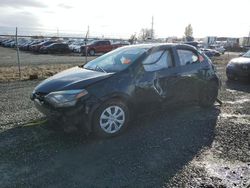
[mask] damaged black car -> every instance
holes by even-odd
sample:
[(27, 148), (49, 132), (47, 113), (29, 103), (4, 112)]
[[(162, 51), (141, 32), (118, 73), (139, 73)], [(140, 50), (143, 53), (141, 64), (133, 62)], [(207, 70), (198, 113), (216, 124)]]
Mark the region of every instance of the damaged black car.
[(119, 134), (125, 130), (129, 122), (136, 114), (156, 108), (164, 107), (166, 108), (172, 105), (190, 103), (199, 105), (202, 107), (209, 107), (213, 105), (217, 97), (220, 81), (215, 71), (214, 66), (208, 57), (194, 47), (183, 44), (144, 44), (140, 45), (133, 45), (119, 48), (95, 59), (82, 66), (74, 67), (59, 73), (41, 82), (33, 91), (31, 97), (38, 109), (50, 119), (55, 119), (62, 122), (68, 126), (77, 125), (78, 128), (82, 128), (87, 132), (94, 132), (97, 136), (110, 137)]

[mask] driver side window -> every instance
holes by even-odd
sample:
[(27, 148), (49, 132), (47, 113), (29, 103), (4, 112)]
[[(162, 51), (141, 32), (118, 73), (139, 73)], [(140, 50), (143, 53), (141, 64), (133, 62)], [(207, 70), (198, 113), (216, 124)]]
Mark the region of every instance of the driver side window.
[(149, 72), (156, 71), (163, 69), (172, 67), (173, 65), (173, 64), (170, 52), (167, 50), (159, 50), (161, 51), (154, 52), (147, 57), (143, 62), (143, 66), (145, 70), (145, 71)]

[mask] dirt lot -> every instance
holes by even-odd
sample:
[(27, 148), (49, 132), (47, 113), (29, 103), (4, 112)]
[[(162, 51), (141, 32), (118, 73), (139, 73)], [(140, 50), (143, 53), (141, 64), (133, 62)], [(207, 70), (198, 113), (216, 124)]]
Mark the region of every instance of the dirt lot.
[[(25, 80), (29, 79), (30, 75), (37, 75), (41, 79), (48, 77), (60, 71), (71, 67), (85, 63), (85, 57), (81, 56), (78, 54), (55, 55), (41, 54), (34, 54), (27, 52), (20, 51), (21, 76), (21, 80)], [(17, 58), (16, 51), (13, 49), (0, 47), (0, 82), (18, 80), (19, 78), (17, 63)], [(94, 58), (95, 57), (88, 57), (88, 61)]]
[(250, 188), (250, 83), (226, 82), (225, 71), (225, 65), (229, 59), (238, 54), (225, 55), (215, 60), (218, 72), (222, 79), (222, 88), (220, 92), (220, 98), (223, 102), (222, 107), (217, 104), (211, 109), (204, 109), (194, 106), (179, 108), (153, 113), (149, 115), (140, 117), (131, 123), (129, 129), (122, 135), (115, 138), (102, 140), (78, 134), (68, 135), (52, 131), (43, 120), (43, 116), (35, 109), (28, 96), (39, 81), (17, 81), (6, 83), (0, 83), (0, 172), (1, 176), (0, 183), (1, 187), (138, 187), (205, 187), (209, 188), (240, 187)]

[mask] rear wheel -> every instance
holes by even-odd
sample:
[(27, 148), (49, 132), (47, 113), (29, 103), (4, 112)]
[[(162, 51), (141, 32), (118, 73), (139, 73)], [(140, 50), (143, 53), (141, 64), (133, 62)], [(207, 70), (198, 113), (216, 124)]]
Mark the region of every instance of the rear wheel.
[(210, 107), (214, 104), (217, 98), (218, 94), (218, 85), (215, 81), (211, 81), (209, 82), (205, 85), (204, 86), (200, 93), (200, 97), (199, 104), (200, 106), (205, 108)]
[(93, 126), (94, 131), (97, 136), (104, 137), (110, 137), (118, 135), (126, 129), (129, 119), (129, 112), (128, 108), (125, 103), (119, 100), (114, 99), (106, 102), (97, 109), (94, 115)]

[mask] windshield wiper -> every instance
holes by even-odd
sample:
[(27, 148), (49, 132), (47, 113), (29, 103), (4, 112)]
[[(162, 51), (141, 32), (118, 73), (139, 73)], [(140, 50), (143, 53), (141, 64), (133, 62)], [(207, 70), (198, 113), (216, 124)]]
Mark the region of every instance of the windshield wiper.
[(100, 69), (105, 73), (107, 73), (104, 69), (97, 65), (96, 64), (95, 71), (96, 69)]

